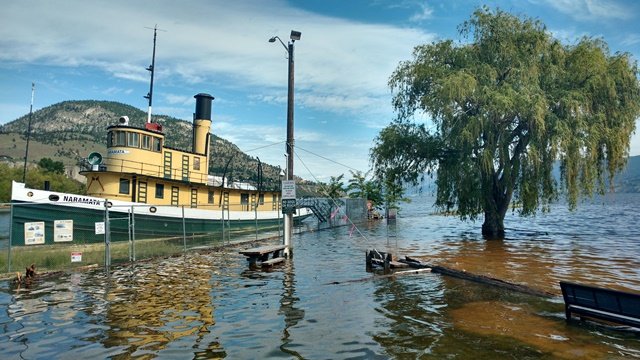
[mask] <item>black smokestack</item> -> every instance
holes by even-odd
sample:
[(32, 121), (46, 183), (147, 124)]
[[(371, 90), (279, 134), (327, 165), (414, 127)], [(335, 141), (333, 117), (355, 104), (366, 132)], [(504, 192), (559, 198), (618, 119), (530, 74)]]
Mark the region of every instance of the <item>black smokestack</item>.
[(212, 102), (215, 98), (209, 94), (204, 93), (200, 93), (195, 95), (196, 101), (196, 108), (195, 113), (194, 120), (211, 120), (211, 116)]

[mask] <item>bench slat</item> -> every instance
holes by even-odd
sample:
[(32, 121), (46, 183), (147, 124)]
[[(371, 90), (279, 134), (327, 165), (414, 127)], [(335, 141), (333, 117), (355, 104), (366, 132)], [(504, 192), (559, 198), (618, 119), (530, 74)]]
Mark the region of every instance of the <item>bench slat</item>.
[(565, 282), (560, 282), (562, 292), (565, 303), (565, 309), (567, 320), (570, 320), (572, 313), (583, 315), (593, 318), (626, 325), (640, 327), (640, 294), (632, 293), (621, 291)]
[(274, 265), (285, 261), (285, 258), (283, 257), (276, 257), (278, 258), (273, 258), (269, 260), (264, 261), (260, 264), (263, 266), (272, 266)]

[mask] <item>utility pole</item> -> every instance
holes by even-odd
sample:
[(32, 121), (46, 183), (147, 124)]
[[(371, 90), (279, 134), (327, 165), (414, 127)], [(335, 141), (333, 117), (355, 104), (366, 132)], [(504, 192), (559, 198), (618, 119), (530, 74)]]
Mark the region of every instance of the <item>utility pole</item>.
[[(292, 30), (290, 36), (290, 40), (287, 47), (278, 36), (270, 38), (269, 42), (274, 42), (277, 38), (287, 51), (288, 57), (288, 90), (287, 113), (287, 132), (286, 143), (287, 165), (287, 171), (286, 178), (290, 181), (294, 181), (294, 41), (300, 40), (301, 32)], [(291, 241), (293, 233), (293, 216), (295, 209), (289, 208), (284, 217), (284, 244), (288, 247), (284, 250), (287, 257), (292, 257), (292, 245)]]

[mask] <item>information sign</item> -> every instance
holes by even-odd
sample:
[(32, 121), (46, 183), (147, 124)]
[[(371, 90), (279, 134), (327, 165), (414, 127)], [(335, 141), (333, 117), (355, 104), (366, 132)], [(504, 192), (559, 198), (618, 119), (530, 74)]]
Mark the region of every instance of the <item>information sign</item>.
[(282, 213), (285, 214), (294, 214), (296, 209), (296, 200), (294, 199), (283, 199), (282, 202)]
[(81, 262), (82, 260), (82, 253), (80, 252), (72, 252), (71, 255), (71, 262)]
[(105, 234), (105, 223), (103, 222), (95, 222), (95, 234)]
[(296, 190), (295, 181), (293, 180), (283, 180), (282, 183), (282, 199), (296, 199)]
[(54, 220), (54, 242), (69, 242), (73, 241), (73, 220)]
[(25, 245), (29, 245), (44, 244), (45, 242), (45, 222), (25, 222), (24, 227)]

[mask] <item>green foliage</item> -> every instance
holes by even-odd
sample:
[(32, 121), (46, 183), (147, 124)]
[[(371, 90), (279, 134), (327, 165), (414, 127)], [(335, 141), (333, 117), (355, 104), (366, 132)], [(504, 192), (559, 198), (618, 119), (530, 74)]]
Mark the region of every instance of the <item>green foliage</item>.
[[(85, 190), (84, 184), (68, 178), (63, 174), (49, 172), (36, 167), (28, 167), (26, 177), (26, 186), (35, 189), (43, 189), (45, 180), (50, 182), (50, 186), (52, 190), (61, 192), (70, 193), (82, 194)], [(0, 163), (0, 203), (6, 203), (11, 201), (11, 181), (22, 181), (23, 171), (23, 167), (13, 167), (4, 163)]]
[(321, 184), (319, 191), (321, 195), (327, 197), (331, 199), (339, 199), (345, 195), (345, 189), (344, 184), (342, 180), (344, 176), (344, 173), (336, 177), (331, 176), (328, 184)]
[(346, 189), (350, 198), (364, 198), (372, 202), (374, 207), (379, 207), (385, 203), (381, 182), (377, 179), (366, 180), (369, 172), (364, 174), (359, 171), (350, 171), (352, 176), (349, 181)]
[[(521, 204), (520, 215), (533, 215), (540, 207), (544, 210), (565, 191), (570, 208), (575, 208), (579, 196), (606, 192), (606, 186), (625, 165), (636, 118), (640, 115), (640, 88), (637, 65), (626, 52), (611, 55), (603, 40), (584, 37), (574, 45), (564, 45), (554, 38), (539, 21), (517, 17), (499, 10), (493, 11), (485, 7), (476, 11), (458, 30), (471, 41), (455, 44), (452, 39), (415, 47), (413, 60), (400, 63), (388, 82), (394, 92), (393, 104), (399, 117), (379, 134), (371, 151), (376, 176), (386, 184), (399, 186), (404, 182), (416, 183), (425, 172), (437, 171), (437, 193), (436, 206), (444, 210), (456, 209), (462, 219), (475, 219), (484, 212), (483, 235), (500, 238), (504, 233), (503, 219), (511, 200)], [(434, 125), (428, 129), (410, 120), (416, 113), (427, 114)], [(555, 160), (560, 160), (561, 182), (556, 182), (552, 176), (552, 167)]]
[(43, 171), (50, 172), (56, 174), (64, 174), (64, 164), (60, 161), (55, 161), (49, 158), (42, 158), (37, 164)]

